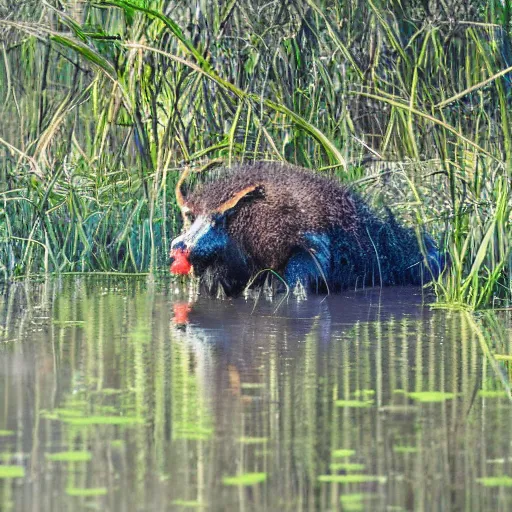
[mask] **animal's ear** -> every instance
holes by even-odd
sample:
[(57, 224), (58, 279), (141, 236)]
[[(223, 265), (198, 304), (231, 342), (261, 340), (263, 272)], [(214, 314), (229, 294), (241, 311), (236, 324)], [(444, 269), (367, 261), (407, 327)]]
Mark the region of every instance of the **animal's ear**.
[(222, 214), (233, 208), (239, 204), (243, 200), (249, 199), (263, 191), (263, 186), (258, 184), (249, 186), (238, 192), (230, 199), (219, 206), (216, 211), (221, 214)]
[(189, 174), (191, 170), (190, 166), (186, 166), (180, 176), (176, 184), (175, 192), (177, 204), (180, 210), (183, 210), (185, 203), (185, 198), (181, 189), (183, 183)]

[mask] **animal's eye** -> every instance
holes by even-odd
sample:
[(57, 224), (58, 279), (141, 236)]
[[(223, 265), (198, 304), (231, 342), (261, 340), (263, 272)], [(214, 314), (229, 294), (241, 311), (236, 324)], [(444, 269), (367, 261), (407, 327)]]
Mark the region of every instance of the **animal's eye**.
[(188, 222), (193, 223), (195, 219), (195, 215), (190, 211), (188, 211), (185, 213), (185, 217)]
[(214, 227), (218, 226), (223, 224), (225, 220), (225, 216), (220, 214), (216, 214), (211, 217), (211, 226)]

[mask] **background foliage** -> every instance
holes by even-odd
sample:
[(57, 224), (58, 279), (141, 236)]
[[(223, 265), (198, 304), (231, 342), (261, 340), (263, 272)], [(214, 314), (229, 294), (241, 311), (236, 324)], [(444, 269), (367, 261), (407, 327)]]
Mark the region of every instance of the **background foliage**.
[(198, 167), (264, 158), (289, 161), (338, 175), (378, 203), (385, 202), (419, 230), (432, 231), (449, 254), (452, 265), (435, 287), (440, 302), (473, 308), (507, 304), (511, 297), (511, 178), (510, 86), (512, 61), (510, 0), (460, 2), (453, 0), (396, 0), (180, 1), (110, 0), (102, 1), (0, 1), (0, 272), (6, 278), (38, 272), (101, 271), (140, 272), (164, 267), (171, 237), (179, 228), (172, 188), (184, 161)]

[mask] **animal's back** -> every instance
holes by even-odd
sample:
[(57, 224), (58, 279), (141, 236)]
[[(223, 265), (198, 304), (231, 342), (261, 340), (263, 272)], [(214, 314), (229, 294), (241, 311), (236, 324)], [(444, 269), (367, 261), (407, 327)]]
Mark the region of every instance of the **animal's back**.
[(210, 179), (197, 187), (188, 198), (187, 203), (206, 211), (213, 211), (220, 205), (229, 200), (235, 193), (252, 185), (261, 185), (265, 187), (265, 197), (268, 202), (276, 201), (283, 205), (294, 206), (303, 212), (312, 211), (319, 222), (334, 221), (339, 219), (340, 213), (339, 209), (349, 197), (345, 188), (340, 184), (313, 171), (283, 163), (262, 161), (251, 164), (240, 165), (229, 169), (224, 169), (217, 175), (211, 175)]

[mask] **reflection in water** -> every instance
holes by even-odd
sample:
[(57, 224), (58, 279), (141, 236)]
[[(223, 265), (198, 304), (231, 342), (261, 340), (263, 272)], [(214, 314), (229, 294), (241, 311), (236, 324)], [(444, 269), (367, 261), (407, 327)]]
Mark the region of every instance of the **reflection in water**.
[(417, 289), (373, 290), (302, 301), (290, 299), (279, 305), (268, 301), (191, 299), (167, 284), (143, 280), (86, 277), (34, 284), (19, 284), (2, 291), (0, 302), (0, 429), (0, 509), (21, 511), (132, 510), (269, 510), (511, 510), (512, 502), (511, 408), (507, 390), (512, 348), (507, 319), (488, 315), (476, 321), (462, 313), (430, 312)]

